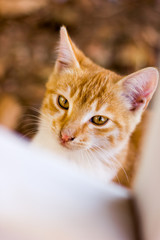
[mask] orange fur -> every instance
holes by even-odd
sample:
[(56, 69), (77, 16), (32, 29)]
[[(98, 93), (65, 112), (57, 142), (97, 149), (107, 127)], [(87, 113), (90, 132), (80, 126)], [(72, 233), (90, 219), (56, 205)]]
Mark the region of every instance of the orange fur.
[[(98, 66), (85, 56), (75, 45), (68, 36), (66, 29), (62, 26), (58, 55), (54, 70), (45, 88), (47, 88), (41, 111), (42, 113), (42, 121), (39, 128), (39, 132), (35, 138), (35, 141), (55, 151), (62, 152), (70, 160), (76, 163), (82, 168), (87, 169), (97, 177), (107, 182), (111, 180), (117, 181), (126, 186), (130, 186), (132, 182), (137, 156), (136, 152), (138, 148), (136, 146), (139, 140), (138, 130), (134, 130), (140, 121), (141, 117), (157, 86), (158, 76), (157, 70), (153, 68), (147, 68), (125, 77), (123, 77), (111, 71)], [(103, 116), (109, 119), (105, 125), (97, 126), (91, 122), (91, 118), (98, 115)], [(57, 99), (59, 95), (65, 97), (69, 103), (69, 109), (67, 110), (61, 108), (58, 104)], [(45, 131), (43, 128), (44, 124), (47, 129), (49, 137), (42, 138)], [(82, 153), (82, 158), (78, 157)], [(55, 138), (52, 144), (52, 138)], [(52, 146), (56, 143), (56, 147)]]

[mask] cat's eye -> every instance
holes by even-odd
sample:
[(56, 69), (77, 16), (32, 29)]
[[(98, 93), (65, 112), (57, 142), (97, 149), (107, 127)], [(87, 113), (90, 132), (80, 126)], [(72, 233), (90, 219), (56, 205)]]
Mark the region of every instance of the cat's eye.
[(106, 117), (99, 115), (97, 115), (93, 117), (89, 120), (94, 124), (97, 125), (105, 125), (103, 124), (107, 123), (108, 120), (110, 120)]
[(60, 107), (66, 110), (68, 110), (69, 106), (69, 103), (67, 99), (61, 95), (59, 96), (58, 97), (58, 103)]

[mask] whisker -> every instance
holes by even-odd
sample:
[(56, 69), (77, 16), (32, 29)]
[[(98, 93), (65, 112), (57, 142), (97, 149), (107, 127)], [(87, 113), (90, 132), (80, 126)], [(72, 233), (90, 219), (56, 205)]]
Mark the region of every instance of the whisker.
[[(110, 161), (109, 163), (112, 167), (115, 166), (116, 166), (121, 169), (122, 169), (122, 170), (124, 173), (127, 180), (128, 182), (129, 180), (129, 179), (126, 171), (120, 162), (118, 162), (118, 160), (112, 155), (111, 154), (100, 147), (98, 145), (94, 144), (93, 146), (95, 147), (94, 149), (98, 154), (98, 152), (102, 152), (105, 157), (106, 155), (107, 159), (108, 157)], [(106, 159), (102, 158), (103, 161), (106, 162)], [(99, 151), (97, 150), (98, 148), (99, 150)], [(117, 178), (119, 177), (117, 176), (116, 176)], [(119, 182), (119, 179), (118, 180)]]

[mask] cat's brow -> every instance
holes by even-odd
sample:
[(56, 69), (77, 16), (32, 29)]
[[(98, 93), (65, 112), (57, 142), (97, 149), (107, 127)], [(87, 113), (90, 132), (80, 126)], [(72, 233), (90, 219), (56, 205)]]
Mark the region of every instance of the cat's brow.
[(71, 87), (69, 86), (67, 86), (67, 88), (65, 92), (65, 93), (69, 98), (71, 94)]
[(108, 104), (107, 103), (103, 103), (103, 105), (100, 104), (98, 100), (96, 100), (92, 103), (91, 107), (92, 111), (94, 111), (96, 113), (100, 113), (101, 114), (105, 112), (108, 106)]
[(80, 100), (82, 104), (85, 104), (87, 102), (88, 104), (92, 104), (95, 100), (96, 99), (101, 99), (102, 97), (106, 92), (106, 83), (108, 80), (108, 76), (106, 76), (106, 73), (101, 72), (101, 74), (99, 73), (92, 74), (92, 76), (84, 76), (83, 80), (82, 78), (79, 85), (78, 86), (80, 91), (79, 92), (79, 100)]
[(97, 109), (98, 105), (98, 101), (96, 100), (92, 103), (91, 107), (93, 112), (94, 110), (94, 113)]
[(98, 106), (98, 100), (95, 100), (91, 105), (89, 111), (88, 109), (88, 113), (87, 111), (84, 117), (83, 116), (82, 122), (86, 122), (87, 121), (92, 117), (95, 115), (105, 115), (105, 111), (106, 111), (108, 105), (107, 104), (106, 102), (103, 106), (99, 107)]
[(80, 98), (79, 97), (80, 89), (77, 88), (76, 90), (75, 88), (73, 92), (71, 89), (70, 93), (70, 97), (74, 99)]

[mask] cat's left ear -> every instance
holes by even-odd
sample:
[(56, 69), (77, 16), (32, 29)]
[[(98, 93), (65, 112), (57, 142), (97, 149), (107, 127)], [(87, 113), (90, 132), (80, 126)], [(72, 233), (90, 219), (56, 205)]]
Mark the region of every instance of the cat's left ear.
[(147, 106), (153, 95), (157, 87), (159, 76), (158, 70), (157, 69), (152, 67), (148, 67), (148, 68), (143, 69), (134, 73), (129, 75), (118, 82), (121, 88), (121, 94), (124, 98), (127, 106), (130, 111), (135, 111), (139, 109), (144, 110)]
[(56, 71), (60, 72), (60, 71), (72, 68), (79, 68), (80, 66), (78, 61), (76, 57), (75, 48), (75, 46), (71, 40), (69, 36), (65, 27), (63, 25), (60, 30), (60, 39), (58, 49), (58, 55), (55, 66)]

